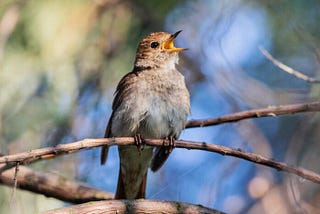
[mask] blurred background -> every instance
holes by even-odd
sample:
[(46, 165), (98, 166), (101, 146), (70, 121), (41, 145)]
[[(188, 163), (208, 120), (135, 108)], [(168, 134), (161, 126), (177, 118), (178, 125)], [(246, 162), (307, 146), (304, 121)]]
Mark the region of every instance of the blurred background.
[[(102, 137), (110, 114), (114, 90), (121, 77), (132, 69), (137, 45), (141, 38), (154, 31), (166, 31), (172, 33), (183, 29), (176, 42), (177, 46), (190, 48), (181, 55), (180, 70), (185, 76), (191, 95), (191, 119), (209, 118), (248, 109), (317, 100), (320, 90), (318, 85), (307, 83), (280, 70), (261, 54), (259, 46), (263, 47), (279, 60), (311, 77), (320, 78), (320, 2), (316, 0), (251, 1), (247, 0), (196, 1), (186, 0), (165, 1), (157, 0), (90, 0), (53, 1), (33, 0), (0, 0), (0, 153), (9, 154), (90, 138)], [(238, 159), (207, 152), (175, 149), (163, 168), (155, 174), (149, 173), (146, 198), (173, 200), (199, 204), (230, 213), (320, 213), (320, 186), (294, 176)], [(181, 139), (208, 142), (242, 149), (312, 170), (320, 173), (320, 119), (318, 114), (307, 113), (282, 117), (254, 119), (211, 127), (188, 129), (183, 132)], [(106, 191), (115, 192), (119, 161), (116, 147), (112, 147), (106, 166), (99, 165), (100, 148), (94, 149), (35, 163), (29, 166), (39, 171), (56, 173), (69, 179), (76, 179)], [(34, 213), (66, 205), (64, 202), (25, 191), (16, 190), (14, 213)], [(12, 213), (9, 201), (13, 189), (0, 185), (0, 213)]]

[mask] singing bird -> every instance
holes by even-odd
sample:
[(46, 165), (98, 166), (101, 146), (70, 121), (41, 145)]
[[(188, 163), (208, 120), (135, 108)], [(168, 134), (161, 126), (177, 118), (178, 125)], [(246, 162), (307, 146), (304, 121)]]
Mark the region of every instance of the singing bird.
[[(112, 107), (112, 113), (107, 126), (105, 134), (105, 138), (114, 137), (134, 137), (138, 150), (134, 145), (130, 146), (119, 146), (118, 150), (120, 158), (120, 167), (116, 194), (115, 199), (130, 199), (145, 198), (147, 173), (149, 166), (154, 173), (160, 168), (167, 159), (172, 149), (164, 146), (155, 149), (149, 146), (140, 147), (144, 139), (165, 139), (170, 142), (171, 147), (185, 127), (190, 110), (190, 98), (183, 75), (177, 70), (176, 65), (179, 59), (178, 54), (187, 48), (178, 48), (174, 46), (174, 41), (181, 31), (171, 34), (164, 32), (156, 32), (149, 35), (142, 39), (138, 46), (135, 60), (133, 70), (125, 75), (120, 81), (117, 87)], [(107, 158), (108, 148), (106, 145), (101, 152), (101, 163), (104, 164)]]

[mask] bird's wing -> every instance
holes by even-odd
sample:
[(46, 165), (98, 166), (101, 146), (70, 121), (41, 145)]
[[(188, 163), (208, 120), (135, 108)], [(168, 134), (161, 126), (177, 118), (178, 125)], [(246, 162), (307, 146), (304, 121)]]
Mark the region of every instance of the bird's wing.
[[(132, 75), (137, 75), (137, 72), (133, 71), (128, 73), (127, 73), (120, 81), (115, 92), (115, 97), (113, 101), (112, 107), (112, 111), (113, 110), (111, 115), (107, 126), (106, 129), (104, 137), (107, 138), (112, 137), (111, 128), (112, 130), (112, 122), (114, 114), (114, 113), (120, 105), (122, 102), (124, 97), (128, 94), (129, 90), (130, 84), (133, 78), (132, 77), (131, 79)], [(101, 150), (100, 162), (102, 165), (106, 162), (108, 155), (109, 146), (103, 146)]]
[(151, 162), (150, 167), (153, 172), (155, 172), (161, 168), (164, 163), (165, 163), (168, 158), (170, 154), (170, 152), (168, 152), (166, 148), (162, 147), (160, 147), (155, 149), (153, 157)]
[[(108, 154), (109, 146), (103, 146), (101, 150), (101, 152), (100, 161), (101, 165), (105, 164), (106, 160), (107, 160)], [(111, 137), (111, 131), (113, 115), (113, 111), (109, 119), (108, 124), (106, 128), (105, 134), (104, 137), (107, 138)]]

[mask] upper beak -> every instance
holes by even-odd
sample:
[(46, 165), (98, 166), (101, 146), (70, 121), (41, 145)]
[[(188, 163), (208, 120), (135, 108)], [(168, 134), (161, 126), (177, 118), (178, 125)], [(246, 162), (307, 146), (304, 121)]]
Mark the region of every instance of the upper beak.
[(174, 46), (174, 41), (175, 39), (179, 34), (182, 30), (178, 31), (170, 36), (168, 40), (165, 41), (162, 45), (162, 50), (168, 51), (179, 52), (186, 50), (188, 49), (186, 48), (178, 48)]

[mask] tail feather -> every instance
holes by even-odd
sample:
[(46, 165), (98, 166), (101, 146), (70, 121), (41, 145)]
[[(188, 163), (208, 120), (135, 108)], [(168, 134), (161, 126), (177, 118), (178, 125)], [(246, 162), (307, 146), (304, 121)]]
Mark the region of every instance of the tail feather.
[(118, 178), (117, 188), (115, 196), (115, 199), (126, 199), (126, 196), (124, 188), (123, 180), (121, 170), (120, 168)]
[[(115, 199), (138, 199), (145, 198), (146, 192), (147, 175), (147, 171), (143, 177), (139, 190), (134, 198), (127, 198), (126, 193), (126, 189), (124, 185), (122, 173), (120, 168), (119, 172), (119, 176), (118, 179), (117, 188), (115, 196)], [(131, 187), (126, 187), (129, 188)]]

